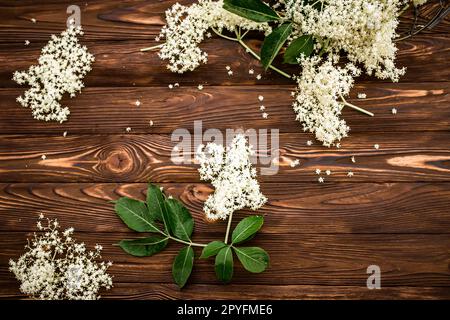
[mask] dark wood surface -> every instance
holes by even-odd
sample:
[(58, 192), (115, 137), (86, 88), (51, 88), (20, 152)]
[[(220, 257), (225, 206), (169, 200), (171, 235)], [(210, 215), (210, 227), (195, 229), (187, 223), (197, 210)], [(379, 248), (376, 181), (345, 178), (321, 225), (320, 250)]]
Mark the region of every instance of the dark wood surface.
[[(154, 45), (154, 37), (164, 22), (163, 13), (174, 1), (86, 1), (77, 3), (82, 7), (82, 23), (86, 32), (83, 42), (96, 57), (94, 69), (86, 78), (86, 89), (74, 99), (63, 100), (71, 109), (70, 120), (64, 124), (44, 123), (32, 119), (29, 110), (20, 107), (14, 99), (26, 89), (11, 81), (13, 71), (25, 69), (36, 61), (40, 50), (50, 35), (64, 30), (67, 6), (78, 2), (52, 1), (0, 1), (0, 298), (22, 298), (15, 278), (8, 270), (8, 260), (20, 256), (27, 237), (33, 232), (38, 212), (58, 218), (63, 225), (76, 227), (78, 239), (90, 245), (101, 243), (104, 247), (104, 258), (113, 260), (114, 289), (101, 293), (104, 298), (142, 299), (207, 298), (230, 299), (384, 299), (450, 299), (450, 293), (450, 45), (450, 22), (448, 18), (435, 28), (399, 44), (398, 65), (408, 67), (406, 75), (396, 84), (363, 76), (352, 91), (350, 100), (375, 113), (374, 119), (346, 109), (344, 115), (352, 130), (340, 149), (305, 144), (314, 137), (303, 132), (292, 111), (290, 94), (293, 84), (273, 73), (266, 73), (259, 82), (247, 74), (250, 67), (262, 73), (261, 66), (235, 44), (221, 39), (209, 39), (202, 47), (209, 52), (210, 62), (194, 72), (180, 76), (169, 72), (154, 53), (140, 53), (139, 48)], [(280, 129), (280, 169), (276, 176), (260, 176), (261, 188), (271, 201), (259, 211), (266, 217), (265, 226), (251, 244), (263, 246), (271, 255), (271, 266), (265, 273), (254, 275), (237, 266), (232, 284), (223, 286), (214, 279), (212, 261), (198, 261), (187, 286), (181, 291), (172, 283), (170, 267), (178, 246), (172, 243), (163, 253), (147, 258), (130, 257), (114, 245), (118, 240), (138, 236), (125, 227), (116, 216), (109, 201), (124, 195), (144, 199), (147, 180), (159, 183), (171, 194), (181, 199), (191, 211), (196, 221), (195, 240), (207, 241), (223, 235), (225, 223), (210, 224), (204, 221), (202, 210), (203, 203), (212, 190), (210, 185), (200, 182), (195, 164), (174, 165), (170, 160), (172, 131), (178, 128), (193, 130), (193, 120), (202, 120), (204, 129)], [(366, 267), (380, 265), (382, 290), (366, 289)], [(317, 184), (316, 168), (333, 171), (324, 184)], [(262, 119), (257, 97), (264, 94), (269, 119)], [(400, 28), (405, 30), (412, 17), (406, 13)], [(302, 161), (300, 166), (292, 169), (289, 164), (294, 158)], [(180, 82), (181, 88), (169, 91), (167, 84)], [(231, 65), (235, 74), (230, 78), (226, 73), (225, 65)], [(356, 100), (357, 92), (366, 92), (368, 99)], [(262, 43), (256, 39), (248, 42), (256, 48)], [(244, 210), (238, 213), (236, 220), (250, 213)], [(200, 83), (206, 86), (202, 92), (195, 88)], [(397, 116), (390, 113), (393, 106), (399, 110)], [(346, 177), (347, 171), (354, 171), (354, 178)], [(138, 108), (133, 103), (138, 99), (143, 103)], [(32, 43), (24, 47), (25, 39)]]

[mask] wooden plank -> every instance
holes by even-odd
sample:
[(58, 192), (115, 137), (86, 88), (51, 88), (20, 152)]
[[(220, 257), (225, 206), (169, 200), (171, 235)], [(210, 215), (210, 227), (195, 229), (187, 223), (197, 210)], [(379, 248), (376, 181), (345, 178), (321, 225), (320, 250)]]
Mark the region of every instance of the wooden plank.
[[(270, 234), (283, 233), (287, 231), (291, 234), (316, 233), (450, 233), (450, 213), (447, 209), (450, 204), (450, 183), (391, 183), (385, 184), (363, 183), (346, 183), (330, 184), (325, 186), (306, 183), (288, 183), (278, 184), (266, 183), (261, 188), (270, 201), (257, 212), (265, 216), (265, 226), (260, 232)], [(116, 184), (94, 183), (59, 184), (24, 184), (0, 184), (0, 215), (2, 219), (0, 231), (34, 231), (38, 213), (43, 212), (50, 217), (57, 217), (66, 224), (75, 227), (77, 231), (88, 232), (131, 232), (114, 213), (113, 206), (110, 201), (125, 196), (145, 200), (146, 184)], [(212, 232), (224, 232), (225, 222), (209, 223), (204, 220), (203, 204), (212, 189), (209, 185), (197, 184), (163, 184), (166, 193), (180, 199), (191, 212), (196, 222), (195, 233)], [(236, 222), (254, 212), (248, 210), (235, 213)]]
[[(0, 136), (0, 181), (5, 182), (193, 182), (199, 182), (198, 167), (193, 159), (194, 147), (187, 151), (188, 163), (182, 164), (172, 162), (172, 151), (176, 143), (171, 141), (170, 135), (139, 135), (125, 134), (104, 136), (94, 135), (44, 136), (6, 135)], [(431, 132), (425, 135), (421, 133), (408, 133), (401, 135), (397, 133), (356, 134), (344, 141), (340, 149), (329, 149), (318, 145), (309, 146), (305, 143), (309, 136), (300, 134), (281, 134), (279, 140), (279, 166), (273, 165), (272, 175), (260, 175), (261, 171), (258, 179), (263, 182), (317, 182), (316, 169), (331, 170), (332, 174), (325, 178), (326, 182), (379, 182), (450, 181), (450, 132)], [(270, 160), (267, 147), (254, 145), (259, 156), (257, 167), (269, 169)], [(302, 164), (292, 169), (291, 162), (298, 158)], [(347, 177), (348, 170), (354, 172), (354, 177)], [(374, 149), (375, 142), (380, 145), (379, 150)], [(356, 163), (351, 162), (351, 156), (355, 156)], [(264, 134), (259, 142), (264, 140)], [(47, 157), (44, 161), (42, 155)], [(268, 142), (272, 137), (267, 137)]]
[[(291, 86), (243, 86), (235, 87), (206, 87), (201, 92), (197, 88), (185, 87), (174, 90), (166, 88), (87, 88), (74, 99), (65, 99), (62, 104), (70, 106), (71, 114), (69, 120), (63, 124), (38, 121), (32, 118), (30, 109), (21, 107), (15, 100), (26, 89), (0, 89), (0, 133), (17, 134), (22, 133), (33, 134), (61, 133), (68, 130), (69, 134), (82, 133), (94, 134), (123, 133), (127, 127), (131, 127), (133, 133), (170, 133), (179, 128), (186, 128), (192, 132), (195, 120), (202, 120), (204, 130), (211, 128), (223, 130), (230, 128), (279, 128), (280, 132), (302, 132), (302, 126), (296, 119), (292, 107)], [(344, 109), (343, 117), (351, 128), (351, 134), (360, 132), (413, 131), (424, 131), (447, 130), (450, 126), (450, 81), (439, 83), (405, 84), (371, 84), (357, 85), (351, 95), (351, 102), (375, 113), (375, 117), (370, 117), (348, 108)], [(269, 115), (267, 119), (262, 118), (257, 96), (263, 94), (264, 104)], [(366, 92), (367, 99), (355, 99), (358, 92)], [(393, 106), (398, 110), (398, 114), (392, 115)], [(136, 99), (142, 103), (138, 108), (135, 104)], [(309, 139), (313, 139), (312, 134), (305, 134)], [(148, 125), (150, 120), (154, 122), (153, 126)]]
[[(31, 41), (46, 41), (52, 33), (58, 33), (64, 28), (68, 15), (65, 11), (69, 5), (79, 5), (81, 9), (82, 24), (86, 31), (86, 40), (104, 40), (153, 39), (159, 32), (161, 27), (165, 22), (164, 11), (177, 1), (183, 4), (192, 4), (193, 0), (153, 0), (141, 1), (133, 0), (123, 1), (115, 0), (103, 1), (99, 0), (81, 1), (39, 1), (31, 0), (16, 2), (4, 0), (0, 2), (0, 38), (9, 42), (22, 42), (27, 39)], [(447, 18), (431, 30), (425, 32), (436, 32), (447, 33), (450, 25), (450, 19)], [(406, 12), (402, 18), (402, 22), (399, 27), (399, 31), (407, 30), (412, 22), (412, 12)], [(424, 17), (432, 17), (435, 5), (422, 12)], [(36, 24), (31, 23), (32, 18), (37, 20)]]
[[(201, 83), (207, 85), (257, 85), (274, 83), (294, 85), (293, 81), (270, 71), (265, 74), (259, 62), (248, 54), (244, 49), (234, 42), (215, 38), (209, 40), (202, 44), (202, 48), (209, 53), (207, 65), (203, 65), (194, 71), (182, 75), (166, 70), (166, 61), (161, 61), (155, 52), (139, 52), (140, 48), (155, 45), (155, 42), (135, 41), (96, 42), (86, 43), (89, 49), (96, 57), (92, 72), (87, 75), (85, 82), (87, 87), (98, 86), (102, 87), (117, 86), (125, 87), (138, 86), (166, 86), (171, 83), (177, 82), (183, 85), (196, 86)], [(450, 50), (450, 35), (446, 33), (432, 36), (420, 35), (399, 44), (399, 49), (397, 57), (397, 65), (408, 67), (406, 74), (401, 78), (401, 82), (425, 82), (448, 81), (450, 77), (449, 71), (450, 63), (448, 57)], [(29, 46), (19, 43), (6, 43), (0, 45), (0, 81), (1, 87), (15, 87), (19, 86), (12, 80), (12, 73), (17, 70), (27, 70), (31, 64), (35, 64), (43, 44), (32, 42)], [(362, 76), (357, 82), (367, 81), (390, 82), (389, 80), (379, 80), (369, 76)], [(282, 65), (282, 69), (293, 74), (298, 74), (298, 67)], [(258, 51), (261, 44), (260, 40), (252, 40), (247, 43)], [(231, 66), (234, 73), (232, 77), (227, 74), (226, 66)], [(264, 74), (262, 80), (255, 80), (258, 73)], [(255, 75), (249, 75), (248, 69), (255, 69)]]
[[(270, 268), (261, 274), (250, 274), (236, 261), (233, 280), (234, 284), (318, 285), (339, 286), (365, 286), (368, 276), (366, 272), (368, 265), (378, 265), (381, 270), (381, 278), (382, 286), (450, 287), (450, 271), (448, 267), (449, 259), (450, 237), (446, 235), (419, 235), (361, 234), (317, 235), (309, 234), (297, 235), (287, 233), (283, 234), (260, 234), (246, 245), (264, 247), (271, 256)], [(76, 238), (91, 247), (98, 243), (104, 246), (103, 257), (116, 263), (110, 269), (116, 282), (161, 283), (172, 283), (171, 265), (174, 257), (180, 248), (178, 244), (170, 243), (165, 251), (151, 257), (134, 257), (125, 253), (118, 247), (113, 245), (123, 238), (130, 238), (130, 234), (116, 233), (77, 233)], [(14, 277), (7, 269), (8, 259), (15, 258), (22, 252), (27, 234), (20, 232), (0, 232), (0, 282), (10, 281)], [(189, 284), (217, 284), (213, 267), (214, 261), (210, 260), (196, 260), (193, 272)], [(223, 233), (213, 235), (195, 234), (194, 239), (198, 242), (212, 241), (223, 237)], [(196, 249), (196, 257), (200, 255), (200, 250)]]
[[(404, 286), (392, 287), (383, 287), (378, 290), (369, 290), (363, 286), (281, 285), (253, 285), (231, 284), (226, 285), (204, 284), (190, 284), (181, 291), (174, 284), (142, 283), (115, 283), (111, 290), (100, 292), (102, 299), (164, 300), (179, 299), (187, 299), (242, 300), (270, 300), (277, 299), (284, 300), (299, 299), (303, 300), (318, 299), (336, 299), (340, 300), (355, 299), (371, 300), (376, 299), (384, 300), (389, 299), (449, 299), (450, 294), (448, 287), (408, 287)], [(10, 282), (0, 283), (0, 299), (25, 299), (26, 297), (19, 292), (17, 282), (13, 280)]]

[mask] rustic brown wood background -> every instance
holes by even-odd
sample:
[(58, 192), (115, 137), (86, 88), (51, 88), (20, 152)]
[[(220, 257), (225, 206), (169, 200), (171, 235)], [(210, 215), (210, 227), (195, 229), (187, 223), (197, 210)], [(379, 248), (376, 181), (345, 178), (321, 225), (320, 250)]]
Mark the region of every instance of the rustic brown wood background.
[[(407, 73), (398, 85), (365, 77), (360, 79), (351, 95), (353, 102), (358, 92), (365, 92), (369, 98), (356, 102), (376, 114), (373, 119), (346, 109), (344, 114), (352, 130), (340, 149), (305, 145), (312, 135), (303, 133), (294, 118), (289, 93), (293, 85), (276, 74), (267, 73), (260, 82), (247, 74), (250, 67), (261, 73), (260, 65), (234, 43), (219, 39), (208, 40), (203, 45), (210, 58), (208, 64), (191, 73), (180, 75), (170, 73), (154, 53), (140, 53), (139, 48), (154, 45), (154, 38), (163, 24), (164, 11), (175, 1), (0, 1), (0, 298), (22, 298), (16, 280), (8, 270), (8, 260), (19, 256), (40, 212), (59, 219), (63, 226), (75, 226), (79, 239), (90, 245), (100, 242), (104, 247), (104, 257), (113, 261), (114, 289), (103, 293), (104, 298), (218, 298), (269, 298), (282, 299), (305, 298), (394, 298), (450, 298), (450, 139), (449, 18), (431, 30), (399, 44), (398, 65), (408, 67)], [(203, 120), (203, 128), (280, 128), (280, 171), (277, 176), (260, 176), (262, 189), (271, 201), (260, 211), (267, 216), (262, 232), (251, 242), (267, 249), (271, 256), (271, 265), (267, 272), (256, 275), (247, 273), (238, 265), (231, 285), (221, 285), (215, 279), (212, 261), (197, 261), (187, 287), (181, 291), (172, 283), (171, 264), (179, 245), (170, 243), (168, 250), (153, 257), (137, 258), (129, 256), (113, 245), (123, 238), (135, 236), (117, 218), (109, 201), (123, 195), (144, 198), (147, 181), (159, 183), (188, 206), (196, 220), (195, 241), (205, 241), (223, 235), (225, 223), (210, 225), (203, 221), (202, 204), (211, 190), (210, 185), (200, 182), (195, 165), (175, 165), (170, 162), (171, 132), (177, 128), (193, 129), (193, 120)], [(96, 56), (94, 68), (85, 81), (87, 88), (74, 99), (65, 100), (72, 113), (69, 121), (61, 125), (33, 120), (29, 109), (22, 108), (14, 101), (26, 88), (17, 86), (11, 79), (13, 71), (26, 69), (37, 60), (39, 51), (52, 33), (58, 33), (65, 28), (66, 7), (77, 3), (82, 9), (82, 23), (86, 32), (83, 41)], [(382, 290), (368, 290), (366, 268), (371, 264), (380, 265), (382, 273)], [(334, 172), (323, 185), (317, 184), (316, 167)], [(257, 98), (259, 94), (264, 95), (269, 119), (262, 119)], [(289, 166), (290, 160), (300, 158), (302, 164), (294, 169)], [(233, 78), (226, 74), (225, 65), (233, 66)], [(167, 85), (180, 82), (180, 89), (168, 90)], [(356, 174), (351, 180), (345, 175), (350, 169)], [(206, 86), (203, 92), (195, 89), (200, 82)], [(399, 109), (396, 116), (391, 114), (392, 107)], [(137, 98), (143, 103), (138, 108), (134, 104)], [(405, 16), (402, 28), (411, 20)], [(256, 47), (261, 43), (255, 39), (251, 44)], [(132, 133), (125, 133), (126, 127), (132, 127)], [(149, 128), (148, 121), (153, 120), (155, 125)], [(353, 154), (357, 163), (349, 161)]]

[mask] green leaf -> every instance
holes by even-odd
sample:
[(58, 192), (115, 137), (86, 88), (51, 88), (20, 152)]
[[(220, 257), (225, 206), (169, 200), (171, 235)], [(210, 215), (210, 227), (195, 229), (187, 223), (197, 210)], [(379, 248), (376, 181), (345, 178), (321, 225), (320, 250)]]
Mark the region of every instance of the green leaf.
[(137, 200), (125, 197), (123, 197), (116, 201), (115, 206), (115, 210), (118, 215), (127, 226), (131, 229), (140, 232), (159, 232), (159, 230), (152, 219), (148, 211), (148, 209), (145, 203)]
[(194, 253), (193, 248), (189, 246), (181, 249), (179, 253), (174, 260), (172, 270), (173, 278), (176, 284), (181, 288), (185, 285), (192, 271), (194, 259)]
[(227, 246), (223, 248), (218, 252), (218, 253), (215, 260), (215, 270), (217, 278), (221, 281), (225, 283), (227, 283), (232, 280), (233, 272), (233, 256), (231, 246)]
[(267, 70), (273, 61), (288, 38), (292, 31), (292, 23), (286, 23), (273, 30), (265, 39), (262, 46), (261, 51), (261, 61), (265, 69)]
[(168, 212), (168, 216), (170, 229), (173, 235), (180, 239), (185, 241), (189, 241), (193, 231), (194, 225), (194, 221), (189, 211), (185, 208), (181, 202), (175, 199), (167, 199), (166, 201)]
[(235, 14), (253, 21), (258, 22), (263, 22), (276, 21), (280, 19), (277, 13), (266, 4), (259, 0), (225, 0), (223, 6), (224, 9)]
[(164, 221), (163, 217), (163, 213), (166, 209), (165, 204), (165, 198), (162, 192), (158, 186), (156, 185), (150, 184), (148, 185), (147, 196), (147, 204), (149, 211), (150, 215), (156, 220), (163, 222)]
[(233, 231), (232, 236), (232, 243), (237, 244), (245, 241), (250, 239), (262, 226), (264, 221), (264, 217), (255, 215), (246, 218), (240, 221), (239, 223)]
[(309, 57), (312, 53), (314, 49), (314, 43), (312, 35), (304, 35), (291, 42), (291, 43), (286, 50), (284, 56), (284, 63), (293, 64), (298, 64), (297, 60), (302, 53), (305, 57)]
[(266, 269), (269, 264), (269, 256), (266, 251), (261, 248), (257, 247), (233, 247), (236, 254), (238, 258), (246, 270), (253, 273), (258, 273), (262, 272)]
[(226, 245), (224, 242), (220, 241), (211, 241), (202, 251), (202, 253), (200, 257), (201, 259), (205, 259), (216, 255), (222, 248), (226, 246)]
[(145, 256), (151, 256), (159, 252), (165, 248), (168, 242), (168, 238), (157, 236), (150, 236), (152, 237), (138, 239), (134, 240), (123, 240), (119, 242), (119, 246), (126, 252), (134, 256), (144, 257)]

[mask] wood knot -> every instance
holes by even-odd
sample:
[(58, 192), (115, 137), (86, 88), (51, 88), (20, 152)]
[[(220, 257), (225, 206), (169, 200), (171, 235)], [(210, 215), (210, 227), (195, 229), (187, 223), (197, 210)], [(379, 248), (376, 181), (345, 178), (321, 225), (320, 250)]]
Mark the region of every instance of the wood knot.
[(115, 174), (121, 174), (128, 173), (133, 170), (133, 162), (132, 155), (124, 149), (114, 150), (110, 151), (107, 155), (104, 163), (106, 170), (111, 172)]

